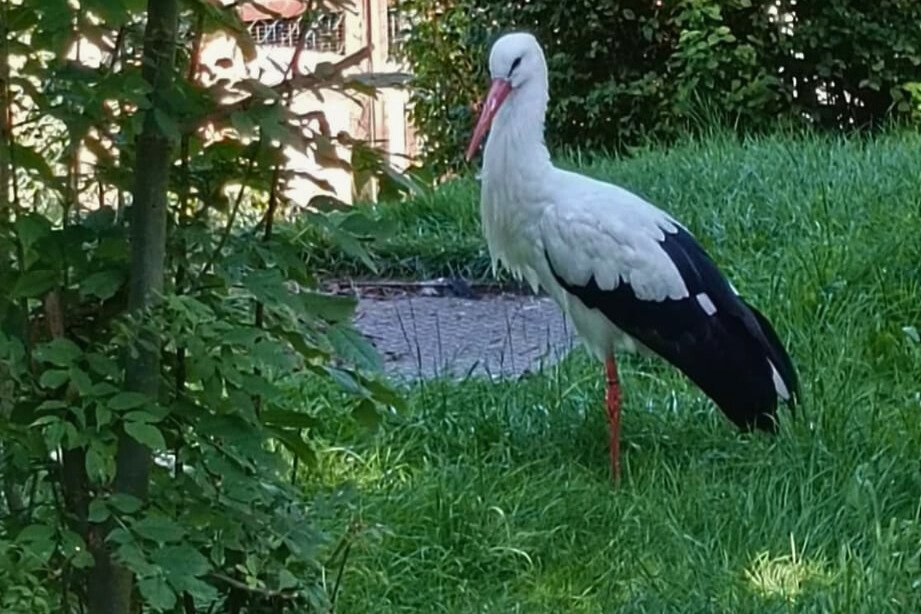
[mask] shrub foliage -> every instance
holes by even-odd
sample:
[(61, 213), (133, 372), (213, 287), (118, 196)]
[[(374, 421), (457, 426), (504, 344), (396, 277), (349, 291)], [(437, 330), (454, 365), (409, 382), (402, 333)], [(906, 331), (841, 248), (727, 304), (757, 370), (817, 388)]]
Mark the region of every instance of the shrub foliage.
[[(255, 57), (253, 42), (233, 7), (205, 0), (89, 0), (79, 2), (25, 0), (0, 6), (0, 529), (0, 611), (11, 612), (309, 611), (331, 609), (346, 555), (361, 527), (323, 519), (343, 508), (297, 486), (315, 463), (316, 429), (376, 420), (380, 409), (400, 402), (373, 374), (377, 356), (351, 325), (354, 300), (322, 293), (304, 260), (305, 233), (275, 223), (286, 207), (283, 147), (291, 145), (365, 178), (388, 170), (377, 152), (343, 134), (332, 136), (321, 113), (298, 116), (290, 110), (294, 91), (334, 88), (367, 92), (343, 74), (365, 57), (366, 49), (323, 66), (322, 75), (305, 70), (294, 53), (282, 83), (272, 88), (247, 77), (207, 84), (199, 57), (205, 37), (233, 36), (243, 57)], [(368, 260), (362, 245), (380, 226), (363, 214), (326, 202), (333, 211), (309, 213), (316, 226), (354, 256)], [(87, 48), (99, 50), (98, 60), (80, 61)]]
[(414, 119), (425, 139), (427, 156), (443, 169), (458, 166), (464, 140), (469, 134), (475, 109), (487, 81), (486, 59), (490, 43), (505, 30), (524, 29), (534, 32), (544, 45), (550, 70), (552, 96), (548, 119), (548, 138), (555, 144), (593, 148), (620, 149), (654, 140), (672, 139), (700, 123), (701, 117), (726, 119), (743, 131), (761, 130), (782, 121), (802, 122), (828, 129), (874, 126), (891, 117), (903, 120), (916, 118), (918, 107), (911, 97), (921, 79), (921, 4), (910, 0), (799, 2), (788, 0), (579, 0), (568, 2), (545, 0), (498, 2), (491, 0), (404, 0), (416, 20), (404, 50), (415, 72)]

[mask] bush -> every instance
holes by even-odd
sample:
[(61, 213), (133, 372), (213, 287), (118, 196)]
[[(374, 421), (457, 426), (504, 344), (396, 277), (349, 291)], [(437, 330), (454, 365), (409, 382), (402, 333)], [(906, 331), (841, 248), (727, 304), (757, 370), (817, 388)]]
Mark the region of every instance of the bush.
[(783, 67), (788, 79), (797, 84), (798, 102), (796, 109), (806, 112), (816, 124), (826, 128), (877, 126), (890, 116), (901, 120), (918, 121), (916, 85), (921, 78), (921, 4), (913, 0), (883, 0), (874, 4), (855, 0), (834, 0), (825, 2), (801, 2), (797, 7), (793, 35), (784, 40), (788, 58)]
[[(303, 255), (314, 246), (278, 222), (294, 205), (283, 197), (293, 176), (284, 170), (284, 147), (294, 146), (365, 181), (389, 170), (381, 153), (343, 133), (333, 138), (321, 113), (307, 127), (290, 106), (295, 91), (315, 94), (333, 87), (351, 89), (342, 72), (364, 56), (358, 51), (316, 72), (302, 72), (293, 53), (285, 79), (273, 89), (246, 76), (209, 85), (198, 77), (209, 70), (199, 63), (202, 41), (213, 35), (234, 37), (241, 57), (255, 54), (252, 40), (232, 6), (174, 0), (126, 5), (100, 1), (74, 3), (29, 0), (4, 6), (0, 37), (0, 73), (10, 72), (9, 95), (0, 99), (0, 612), (295, 612), (332, 610), (350, 545), (374, 533), (358, 521), (348, 490), (300, 483), (313, 475), (325, 430), (371, 425), (400, 401), (379, 375), (380, 358), (351, 324), (356, 300), (323, 292)], [(323, 211), (311, 210), (298, 217), (354, 258), (368, 261), (364, 245), (380, 234), (379, 222), (326, 197)], [(70, 60), (74, 39), (99, 42), (102, 62)]]
[(667, 0), (659, 3), (646, 0), (605, 0), (598, 2), (521, 1), (509, 3), (486, 0), (404, 0), (404, 6), (413, 11), (416, 23), (404, 50), (415, 72), (413, 119), (424, 138), (426, 156), (441, 170), (459, 169), (464, 142), (472, 126), (475, 107), (487, 83), (486, 58), (490, 44), (501, 32), (524, 28), (538, 35), (547, 54), (552, 93), (547, 125), (548, 140), (552, 145), (620, 150), (652, 141), (673, 139), (699, 123), (700, 112), (727, 120), (744, 132), (764, 130), (782, 121), (803, 122), (836, 129), (880, 124), (886, 117), (912, 117), (910, 90), (921, 78), (921, 35), (914, 26), (921, 17), (921, 6), (909, 0), (888, 0), (872, 6), (855, 0), (841, 0), (792, 6), (788, 0)]

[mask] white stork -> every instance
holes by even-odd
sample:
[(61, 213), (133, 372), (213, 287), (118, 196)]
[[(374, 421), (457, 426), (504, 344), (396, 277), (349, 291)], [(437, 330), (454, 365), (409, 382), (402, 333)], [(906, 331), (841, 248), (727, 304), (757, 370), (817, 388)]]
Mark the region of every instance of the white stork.
[(494, 268), (502, 264), (537, 291), (541, 286), (565, 312), (591, 352), (606, 365), (607, 387), (606, 396), (612, 477), (620, 480), (619, 440), (620, 395), (614, 349), (651, 351), (675, 366), (700, 387), (740, 429), (774, 432), (778, 398), (793, 407), (798, 395), (797, 375), (791, 360), (767, 319), (742, 299), (687, 229), (671, 216), (625, 189), (554, 167), (544, 140), (544, 120), (549, 97), (547, 69), (542, 49), (533, 35), (511, 32), (495, 42), (489, 60), (492, 83), (465, 156), (470, 160), (488, 130), (481, 177), (481, 217)]

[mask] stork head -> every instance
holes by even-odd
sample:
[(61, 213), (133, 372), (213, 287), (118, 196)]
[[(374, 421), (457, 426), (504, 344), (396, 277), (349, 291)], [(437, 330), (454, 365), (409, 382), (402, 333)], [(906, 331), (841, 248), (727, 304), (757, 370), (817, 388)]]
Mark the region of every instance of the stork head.
[(482, 108), (472, 137), (466, 152), (466, 160), (471, 159), (492, 123), (500, 108), (508, 99), (528, 93), (524, 90), (530, 90), (532, 95), (546, 96), (547, 84), (547, 68), (543, 52), (537, 40), (533, 35), (523, 32), (517, 32), (503, 35), (493, 45), (489, 60), (489, 66), (492, 82)]

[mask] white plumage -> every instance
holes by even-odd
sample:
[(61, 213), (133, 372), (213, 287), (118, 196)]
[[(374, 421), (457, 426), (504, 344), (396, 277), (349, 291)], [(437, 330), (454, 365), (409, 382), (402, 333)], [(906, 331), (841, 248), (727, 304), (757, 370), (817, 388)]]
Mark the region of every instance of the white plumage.
[(630, 284), (640, 299), (653, 301), (687, 298), (688, 290), (676, 267), (660, 246), (665, 234), (675, 232), (678, 224), (665, 214), (631, 193), (612, 185), (548, 166), (542, 180), (529, 182), (527, 188), (507, 191), (500, 188), (510, 182), (490, 164), (490, 151), (487, 145), (482, 183), (481, 215), (489, 249), (494, 260), (505, 265), (517, 276), (524, 277), (536, 291), (540, 286), (553, 297), (569, 317), (592, 353), (601, 360), (617, 347), (634, 350), (635, 342), (621, 333), (615, 325), (596, 310), (588, 309), (560, 286), (547, 263), (548, 258), (558, 275), (575, 285), (584, 286), (593, 275), (601, 290), (614, 290), (623, 280)]
[[(489, 61), (492, 85), (466, 155), (471, 157), (488, 129), (481, 176), (481, 217), (494, 268), (501, 264), (536, 289), (543, 288), (564, 310), (589, 349), (600, 359), (609, 361), (609, 414), (612, 418), (612, 447), (616, 447), (619, 407), (614, 350), (646, 347), (677, 366), (702, 387), (740, 427), (774, 428), (762, 418), (772, 417), (778, 397), (789, 401), (796, 393), (796, 372), (768, 322), (736, 293), (686, 229), (671, 216), (632, 193), (617, 186), (554, 167), (544, 141), (544, 120), (548, 99), (547, 69), (541, 48), (532, 35), (513, 32), (494, 44)], [(618, 462), (612, 449), (613, 470), (618, 473)]]

